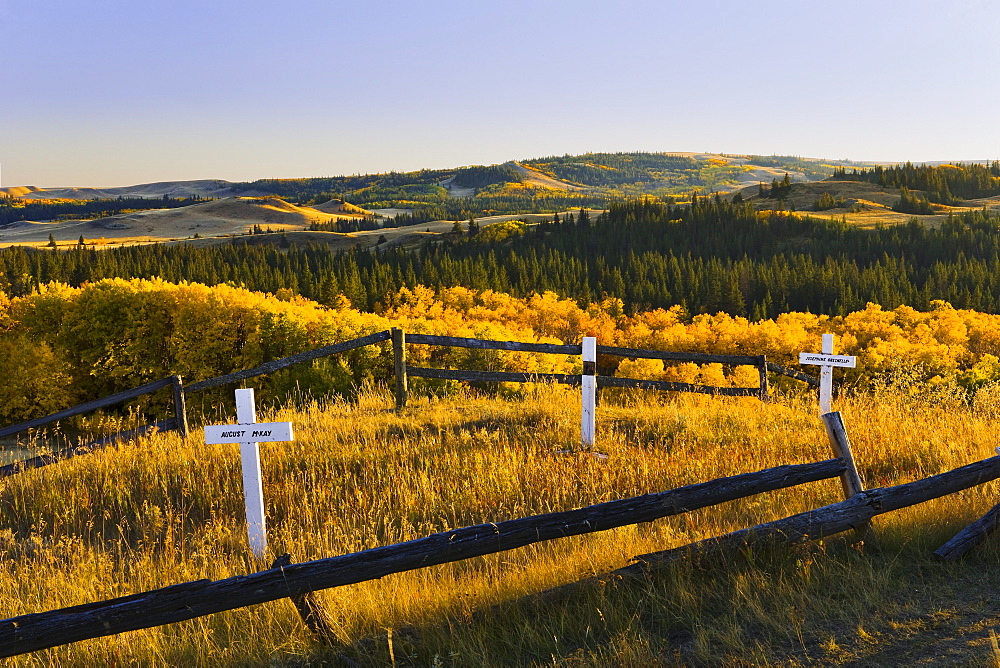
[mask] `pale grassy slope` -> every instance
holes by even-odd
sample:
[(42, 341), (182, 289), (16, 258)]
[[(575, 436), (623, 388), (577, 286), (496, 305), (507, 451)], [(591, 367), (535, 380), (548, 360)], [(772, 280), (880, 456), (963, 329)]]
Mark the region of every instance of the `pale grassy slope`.
[(582, 187), (567, 183), (542, 173), (534, 169), (529, 168), (517, 162), (506, 163), (513, 167), (523, 175), (525, 183), (534, 187), (574, 191), (585, 190)]
[(92, 221), (69, 221), (49, 223), (18, 223), (0, 231), (0, 246), (15, 244), (37, 244), (47, 242), (50, 233), (57, 241), (76, 242), (81, 234), (87, 241), (100, 240), (160, 241), (187, 238), (197, 234), (203, 237), (242, 234), (255, 225), (277, 231), (302, 230), (314, 222), (325, 222), (338, 218), (356, 218), (361, 210), (354, 206), (350, 212), (329, 212), (306, 206), (298, 206), (277, 198), (235, 198), (231, 197), (174, 209), (158, 209), (119, 215)]
[(158, 198), (166, 195), (176, 198), (195, 196), (210, 198), (232, 197), (235, 193), (231, 190), (232, 184), (223, 180), (189, 180), (149, 183), (130, 186), (98, 188), (88, 187), (57, 187), (41, 188), (33, 186), (20, 186), (0, 189), (1, 193), (25, 199), (114, 199), (118, 197), (126, 197)]

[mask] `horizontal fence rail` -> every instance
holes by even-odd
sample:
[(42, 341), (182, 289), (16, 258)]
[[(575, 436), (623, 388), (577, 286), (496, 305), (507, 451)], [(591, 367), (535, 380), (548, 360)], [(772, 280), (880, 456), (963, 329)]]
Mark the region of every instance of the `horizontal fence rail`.
[(738, 366), (743, 365), (758, 366), (761, 362), (761, 356), (716, 355), (711, 354), (647, 350), (597, 345), (597, 353), (606, 355), (635, 358), (657, 359), (675, 361), (683, 361), (701, 363), (718, 363)]
[(482, 349), (491, 349), (556, 354), (580, 355), (582, 351), (582, 346), (577, 344), (557, 344), (488, 340), (469, 338), (409, 333), (406, 333), (406, 342), (412, 344), (449, 346)]
[(186, 387), (185, 391), (190, 393), (229, 383), (236, 382), (273, 372), (293, 365), (385, 341), (390, 339), (390, 331), (384, 330), (362, 337), (304, 352), (268, 362), (251, 369), (240, 371), (194, 383)]
[(847, 466), (841, 458), (808, 464), (786, 465), (650, 494), (571, 510), (461, 528), (402, 543), (216, 581), (202, 580), (110, 600), (0, 620), (0, 656), (6, 657), (86, 639), (157, 626), (324, 589), (367, 581), (392, 574), (504, 551), (547, 540), (605, 530), (671, 516), (741, 498), (840, 475)]
[[(774, 541), (790, 544), (822, 538), (863, 526), (873, 517), (957, 492), (1000, 478), (1000, 455), (920, 480), (896, 486), (865, 490), (841, 502), (682, 547), (635, 557), (637, 561), (648, 564), (685, 558), (694, 554), (722, 549), (739, 549), (747, 546)], [(641, 571), (642, 565), (636, 567), (625, 567)]]
[(177, 418), (170, 418), (151, 425), (147, 425), (105, 436), (80, 445), (41, 455), (0, 466), (0, 478), (12, 476), (29, 469), (41, 468), (79, 455), (88, 454), (116, 443), (148, 435), (156, 431), (168, 431), (177, 429)]
[(762, 388), (756, 387), (742, 388), (709, 386), (678, 382), (635, 379), (604, 376), (598, 376), (598, 383), (599, 387), (612, 387), (696, 393), (702, 393), (723, 396), (747, 396), (760, 397)]
[(0, 429), (0, 437), (5, 437), (32, 428), (38, 427), (81, 414), (120, 404), (143, 395), (154, 392), (172, 385), (176, 382), (176, 377), (168, 377), (142, 386), (72, 407), (51, 415), (27, 421)]
[(820, 383), (819, 378), (769, 361), (766, 364), (768, 371), (782, 375), (805, 382), (813, 386), (819, 387)]
[(461, 370), (414, 367), (407, 365), (405, 370), (409, 376), (437, 379), (457, 380), (475, 382), (517, 382), (521, 383), (538, 382), (551, 382), (577, 385), (581, 383), (581, 376), (576, 374), (531, 373), (521, 372), (501, 372), (466, 370)]

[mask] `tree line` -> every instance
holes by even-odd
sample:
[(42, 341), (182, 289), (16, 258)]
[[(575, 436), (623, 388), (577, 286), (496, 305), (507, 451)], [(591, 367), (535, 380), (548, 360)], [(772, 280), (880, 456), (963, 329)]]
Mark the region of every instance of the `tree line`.
[(955, 205), (966, 199), (988, 197), (1000, 194), (1000, 160), (987, 164), (977, 164), (914, 165), (907, 161), (904, 165), (886, 166), (877, 166), (867, 169), (855, 169), (848, 173), (844, 167), (838, 167), (830, 179), (868, 182), (886, 187), (923, 191), (927, 199), (938, 204)]
[(509, 235), (450, 236), (408, 252), (397, 248), (332, 252), (322, 247), (292, 245), (287, 249), (239, 244), (209, 247), (150, 245), (99, 251), (83, 248), (59, 251), (12, 248), (0, 251), (0, 288), (12, 296), (28, 294), (41, 283), (58, 280), (75, 286), (105, 277), (148, 278), (239, 286), (258, 291), (296, 293), (329, 305), (341, 304), (344, 296), (358, 308), (378, 311), (403, 287), (464, 287), (495, 290), (521, 297), (548, 290), (584, 304), (607, 297), (619, 297), (628, 313), (681, 304), (689, 314), (723, 312), (759, 319), (790, 311), (842, 314), (863, 308), (870, 301), (891, 309), (904, 304), (927, 309), (933, 300), (945, 300), (959, 307), (1000, 314), (1000, 218), (984, 210), (952, 215), (938, 228), (916, 222), (873, 230), (782, 212), (757, 212), (748, 204), (697, 196), (690, 207), (677, 207), (647, 198), (613, 203), (608, 211), (593, 219), (589, 214), (558, 217), (537, 226), (515, 226)]

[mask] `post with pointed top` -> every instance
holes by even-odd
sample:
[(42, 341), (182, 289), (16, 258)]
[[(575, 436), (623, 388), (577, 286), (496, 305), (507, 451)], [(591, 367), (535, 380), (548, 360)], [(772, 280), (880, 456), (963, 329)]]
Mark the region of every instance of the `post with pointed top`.
[(758, 357), (758, 370), (760, 391), (759, 394), (759, 399), (765, 402), (769, 400), (769, 383), (767, 373), (767, 360), (766, 356), (762, 355)]
[(581, 443), (584, 448), (592, 448), (595, 443), (595, 426), (597, 374), (596, 365), (596, 337), (584, 337), (582, 341), (582, 352), (583, 368), (581, 380), (582, 384), (582, 410)]
[(186, 412), (186, 403), (182, 379), (179, 375), (172, 376), (175, 408), (177, 428), (183, 438), (187, 440), (189, 433), (189, 427)]
[(408, 395), (408, 387), (406, 365), (406, 344), (405, 331), (401, 328), (392, 328), (391, 333), (394, 361), (396, 409), (400, 410), (406, 406)]

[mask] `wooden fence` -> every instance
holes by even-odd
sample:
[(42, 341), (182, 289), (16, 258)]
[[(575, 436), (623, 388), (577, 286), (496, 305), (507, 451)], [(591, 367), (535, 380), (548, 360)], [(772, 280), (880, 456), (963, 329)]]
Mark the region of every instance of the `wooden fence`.
[(117, 405), (172, 385), (174, 392), (174, 417), (44, 455), (0, 467), (0, 478), (28, 469), (47, 465), (154, 431), (179, 430), (185, 438), (188, 434), (186, 395), (226, 384), (239, 382), (306, 362), (391, 340), (393, 349), (396, 405), (399, 409), (406, 405), (408, 393), (408, 376), (475, 382), (551, 382), (579, 385), (584, 374), (596, 375), (597, 386), (702, 393), (724, 396), (756, 396), (766, 401), (768, 394), (767, 372), (783, 375), (818, 386), (818, 378), (767, 361), (765, 356), (744, 356), (673, 352), (602, 346), (596, 346), (598, 355), (703, 363), (719, 363), (733, 366), (746, 365), (757, 367), (759, 376), (759, 386), (743, 388), (718, 387), (685, 383), (601, 376), (585, 362), (582, 374), (526, 373), (424, 368), (406, 365), (406, 344), (416, 344), (570, 355), (582, 355), (582, 346), (578, 344), (557, 344), (502, 341), (408, 333), (401, 329), (395, 328), (267, 362), (256, 367), (200, 381), (184, 387), (180, 376), (173, 376), (70, 408), (51, 415), (0, 428), (0, 438), (85, 413)]
[(0, 478), (16, 474), (24, 470), (48, 465), (75, 456), (89, 453), (112, 444), (147, 434), (155, 430), (165, 431), (178, 430), (185, 438), (189, 434), (184, 391), (181, 377), (175, 375), (132, 389), (72, 407), (51, 415), (16, 424), (0, 429), (0, 437), (9, 436), (20, 432), (54, 423), (78, 415), (122, 404), (130, 400), (158, 391), (167, 387), (172, 387), (175, 415), (169, 419), (127, 430), (96, 439), (86, 443), (16, 462), (0, 467)]
[(676, 515), (773, 490), (840, 476), (846, 499), (824, 507), (679, 548), (634, 557), (635, 563), (615, 571), (621, 575), (645, 570), (657, 564), (720, 548), (737, 549), (766, 540), (791, 543), (827, 537), (851, 529), (863, 529), (873, 517), (969, 488), (1000, 477), (1000, 455), (915, 482), (865, 491), (851, 456), (849, 441), (838, 412), (823, 416), (836, 458), (820, 462), (781, 466), (646, 495), (571, 510), (461, 528), (389, 546), (297, 564), (281, 558), (269, 570), (214, 581), (200, 580), (114, 599), (0, 620), (0, 657), (12, 656), (76, 641), (177, 622), (218, 612), (290, 597), (310, 628), (316, 629), (316, 600), (304, 598), (313, 591), (376, 579), (392, 574), (504, 551), (547, 540), (595, 532)]
[(304, 594), (316, 590), (358, 583), (402, 572), (500, 552), (551, 539), (596, 532), (670, 516), (765, 492), (842, 475), (847, 466), (842, 458), (813, 463), (781, 466), (632, 498), (604, 503), (573, 510), (465, 527), (401, 543), (216, 581), (200, 580), (110, 600), (0, 620), (0, 656), (10, 656), (82, 640), (186, 620), (213, 613)]
[(582, 346), (574, 344), (567, 345), (484, 340), (480, 339), (421, 334), (407, 334), (402, 329), (394, 328), (392, 334), (394, 352), (397, 408), (406, 405), (408, 376), (475, 382), (551, 382), (569, 384), (580, 384), (582, 375), (596, 375), (598, 386), (712, 394), (722, 396), (756, 396), (766, 401), (769, 391), (767, 372), (783, 375), (818, 386), (818, 378), (767, 361), (766, 356), (744, 356), (660, 351), (597, 345), (596, 350), (598, 355), (698, 363), (702, 364), (717, 363), (732, 366), (752, 366), (758, 369), (759, 384), (754, 387), (720, 387), (678, 382), (636, 379), (599, 375), (596, 368), (590, 370), (584, 361), (583, 374), (528, 373), (441, 369), (411, 366), (406, 363), (406, 344), (446, 346), (569, 355), (582, 355)]

